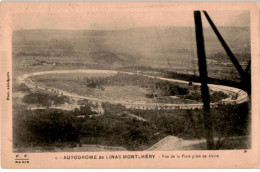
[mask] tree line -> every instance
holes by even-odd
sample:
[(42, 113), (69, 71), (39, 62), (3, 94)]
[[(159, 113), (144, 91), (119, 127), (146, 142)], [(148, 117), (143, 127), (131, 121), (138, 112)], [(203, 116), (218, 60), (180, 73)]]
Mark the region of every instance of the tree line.
[(100, 88), (101, 90), (105, 90), (104, 86), (137, 86), (143, 88), (148, 88), (153, 91), (151, 92), (156, 92), (161, 95), (163, 96), (184, 95), (188, 94), (189, 92), (187, 88), (183, 87), (168, 81), (163, 81), (159, 79), (136, 74), (131, 74), (119, 73), (117, 74), (112, 76), (104, 77), (94, 77), (88, 78), (90, 77), (84, 77), (84, 80), (86, 87), (95, 88)]
[[(55, 109), (27, 110), (26, 107), (16, 107), (14, 110), (14, 144), (17, 146), (48, 146), (52, 147), (81, 144), (98, 144), (110, 146), (122, 146), (129, 150), (144, 150), (151, 146), (164, 137), (168, 135), (173, 135), (185, 139), (204, 138), (203, 111), (199, 109), (189, 110), (176, 110), (152, 109), (148, 110), (134, 109), (127, 109), (120, 105), (112, 105), (107, 103), (103, 105), (106, 115), (81, 118), (77, 117), (75, 111), (67, 111)], [(239, 105), (220, 105), (219, 107), (211, 109), (213, 120), (214, 136), (222, 138), (234, 136), (247, 136), (250, 132), (249, 124), (250, 124), (250, 117), (248, 103), (244, 103)], [(146, 119), (147, 121), (140, 121), (134, 118), (126, 118), (115, 113), (131, 113)], [(229, 148), (234, 149), (231, 144), (224, 148)], [(225, 147), (217, 147), (220, 149)]]

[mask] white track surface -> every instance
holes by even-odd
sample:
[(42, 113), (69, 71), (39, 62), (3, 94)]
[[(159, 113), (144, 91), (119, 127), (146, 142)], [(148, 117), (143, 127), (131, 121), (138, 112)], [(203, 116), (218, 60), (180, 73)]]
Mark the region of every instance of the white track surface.
[[(43, 90), (47, 90), (51, 93), (51, 89), (61, 92), (65, 95), (72, 98), (77, 99), (86, 99), (95, 102), (109, 102), (115, 104), (120, 103), (128, 108), (145, 109), (151, 109), (156, 107), (160, 109), (160, 108), (169, 109), (193, 109), (195, 108), (202, 109), (203, 105), (202, 103), (192, 104), (174, 104), (156, 103), (134, 102), (135, 103), (124, 101), (113, 101), (107, 100), (84, 96), (62, 90), (55, 88), (45, 87), (41, 86), (37, 86), (37, 89)], [(51, 74), (62, 74), (71, 73), (104, 74), (115, 74), (120, 73), (133, 74), (137, 74), (135, 73), (118, 71), (110, 70), (56, 70), (52, 71), (44, 71), (26, 74), (23, 75), (17, 78), (19, 83), (24, 83), (30, 88), (36, 88), (36, 83), (29, 79), (29, 77), (34, 76), (44, 75)], [(248, 94), (244, 91), (240, 89), (232, 87), (220, 85), (208, 84), (209, 88), (214, 91), (221, 91), (228, 95), (229, 97), (220, 101), (216, 103), (210, 103), (211, 107), (216, 107), (219, 103), (226, 104), (240, 104), (248, 100)], [(173, 79), (143, 75), (149, 77), (167, 81), (171, 82), (187, 84), (190, 82), (186, 81)], [(200, 85), (200, 83), (193, 82), (192, 85)]]

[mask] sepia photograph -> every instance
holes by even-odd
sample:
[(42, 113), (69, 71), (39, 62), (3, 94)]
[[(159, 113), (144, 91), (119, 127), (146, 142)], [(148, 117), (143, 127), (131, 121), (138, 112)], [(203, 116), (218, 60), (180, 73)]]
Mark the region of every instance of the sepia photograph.
[[(8, 137), (11, 141), (12, 152), (15, 156), (15, 163), (29, 164), (29, 154), (62, 153), (102, 153), (110, 153), (105, 159), (155, 159), (158, 151), (167, 153), (173, 151), (196, 151), (239, 150), (243, 152), (252, 150), (252, 78), (251, 74), (252, 36), (251, 14), (250, 9), (192, 8), (175, 8), (168, 4), (154, 5), (133, 3), (114, 3), (106, 5), (99, 3), (89, 4), (84, 11), (77, 12), (78, 5), (68, 4), (71, 10), (60, 12), (57, 4), (57, 11), (37, 12), (28, 8), (30, 12), (15, 12), (11, 14), (10, 47), (12, 68), (5, 74), (10, 90), (6, 99), (12, 101), (11, 108), (11, 126), (12, 136)], [(61, 155), (54, 158), (73, 159), (73, 156)], [(91, 155), (85, 154), (85, 159), (96, 159)], [(209, 158), (219, 158), (218, 154), (211, 154)], [(203, 158), (202, 155), (194, 155), (192, 158)], [(190, 158), (186, 155), (181, 154), (181, 159)], [(141, 154), (136, 155), (135, 152), (145, 152), (145, 156)], [(50, 2), (49, 9), (55, 9)], [(159, 158), (165, 158), (163, 153)]]
[[(121, 23), (109, 26), (99, 23), (81, 30), (72, 27), (68, 28), (52, 29), (54, 24), (46, 22), (45, 28), (33, 29), (28, 25), (13, 31), (12, 49), (13, 57), (13, 107), (14, 151), (21, 152), (46, 151), (77, 151), (164, 150), (223, 149), (245, 149), (250, 148), (250, 58), (250, 19), (249, 12), (245, 11), (232, 12), (228, 11), (216, 12), (194, 12), (194, 16), (199, 13), (199, 20), (204, 17), (204, 26), (197, 37), (195, 31), (196, 27), (193, 20), (193, 11), (160, 14), (160, 15), (187, 16), (186, 20), (176, 17), (171, 20), (159, 23), (160, 19), (147, 23), (139, 23), (138, 18), (132, 19), (131, 22), (124, 21), (124, 28), (120, 28)], [(204, 37), (204, 47), (200, 47), (207, 55), (204, 66), (205, 70), (199, 73), (199, 63), (201, 57), (197, 57), (198, 36)], [(199, 83), (202, 78), (205, 83), (204, 91)], [(208, 24), (204, 14), (212, 21), (212, 25)], [(208, 138), (212, 145), (208, 148), (206, 143)], [(203, 91), (208, 100), (203, 102)], [(202, 106), (208, 103), (206, 111)], [(218, 15), (218, 20), (214, 20), (214, 15)], [(207, 129), (204, 125), (211, 125)]]

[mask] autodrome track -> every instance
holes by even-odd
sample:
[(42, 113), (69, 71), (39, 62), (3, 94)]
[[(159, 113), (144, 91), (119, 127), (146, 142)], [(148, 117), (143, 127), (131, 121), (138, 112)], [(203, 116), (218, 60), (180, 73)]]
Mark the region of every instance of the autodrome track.
[[(53, 74), (77, 73), (85, 73), (92, 74), (90, 73), (109, 74), (107, 73), (114, 74), (121, 73), (132, 74), (136, 74), (138, 73), (125, 72), (121, 71), (109, 70), (89, 70), (64, 70), (44, 71), (31, 73), (23, 75), (17, 78), (18, 83), (24, 83), (30, 88), (36, 88), (40, 90), (44, 90), (46, 91), (53, 92), (54, 89), (57, 92), (62, 94), (75, 99), (86, 99), (91, 101), (100, 103), (105, 102), (109, 102), (115, 104), (119, 103), (123, 105), (127, 108), (144, 109), (156, 109), (154, 108), (163, 109), (193, 109), (197, 108), (198, 109), (202, 109), (203, 105), (202, 103), (190, 104), (177, 104), (155, 103), (136, 102), (118, 101), (114, 101), (90, 97), (84, 96), (79, 95), (75, 93), (71, 93), (66, 91), (55, 88), (46, 87), (40, 86), (33, 82), (29, 77), (42, 75)], [(219, 102), (209, 104), (212, 107), (216, 107), (220, 104), (240, 104), (244, 102), (248, 101), (248, 94), (244, 91), (240, 89), (232, 87), (222, 85), (208, 84), (209, 88), (214, 91), (222, 91), (230, 97), (223, 99)], [(176, 83), (188, 84), (190, 82), (181, 80), (159, 77), (152, 76), (146, 75), (142, 75), (149, 77)], [(200, 86), (200, 83), (193, 82), (193, 85), (197, 85)]]

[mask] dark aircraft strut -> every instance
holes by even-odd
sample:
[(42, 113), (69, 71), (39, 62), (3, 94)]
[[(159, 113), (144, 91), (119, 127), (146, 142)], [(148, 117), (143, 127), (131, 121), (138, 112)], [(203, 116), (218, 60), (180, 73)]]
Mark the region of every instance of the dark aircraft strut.
[(245, 89), (246, 91), (251, 92), (251, 76), (250, 74), (251, 60), (249, 62), (247, 67), (245, 71), (244, 71), (242, 67), (239, 63), (237, 59), (219, 32), (217, 28), (206, 11), (203, 11), (203, 12), (209, 23), (216, 35), (223, 47), (233, 64), (237, 70), (240, 76), (241, 80), (241, 88)]
[[(201, 87), (201, 92), (203, 104), (204, 120), (205, 137), (207, 142), (207, 148), (210, 150), (215, 149), (215, 146), (213, 136), (213, 125), (212, 116), (210, 112), (210, 98), (208, 84), (207, 66), (206, 59), (205, 47), (204, 43), (203, 30), (201, 16), (201, 12), (199, 11), (194, 11), (195, 30), (196, 36), (197, 52), (200, 77)], [(205, 10), (203, 12), (212, 28), (222, 45), (230, 59), (236, 68), (241, 78), (241, 87), (249, 92), (250, 92), (251, 82), (250, 70), (251, 64), (251, 59), (249, 62), (245, 71), (243, 69), (225, 41), (221, 35), (213, 22)]]

